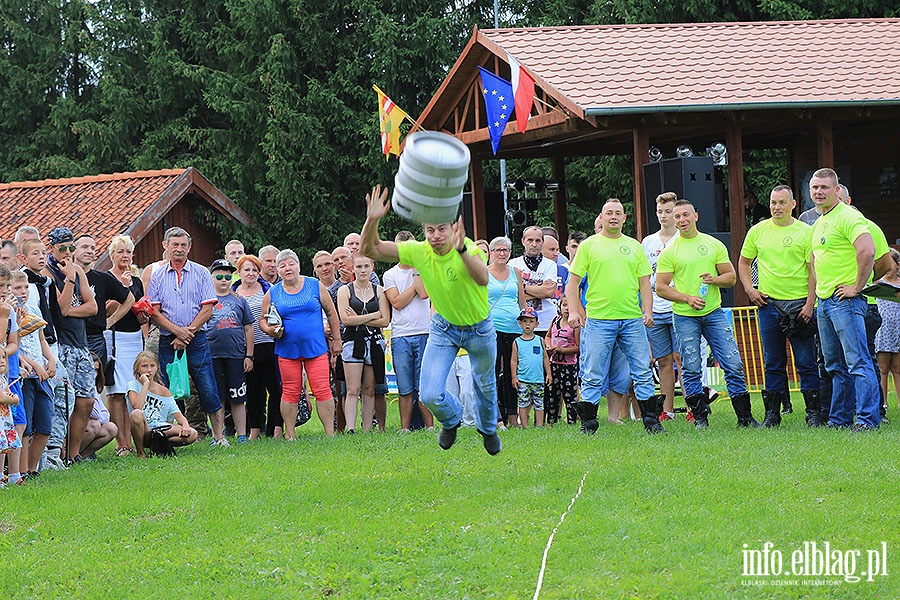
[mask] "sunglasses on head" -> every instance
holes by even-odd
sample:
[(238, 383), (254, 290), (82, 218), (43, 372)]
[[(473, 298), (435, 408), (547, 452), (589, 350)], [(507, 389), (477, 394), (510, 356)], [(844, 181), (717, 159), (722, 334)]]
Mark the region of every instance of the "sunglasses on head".
[(232, 276), (229, 274), (216, 274), (212, 276), (217, 280), (222, 281), (220, 280), (231, 279)]
[(77, 249), (75, 245), (68, 245), (62, 244), (64, 245), (57, 246), (57, 250), (61, 252), (65, 252), (68, 248), (68, 251), (73, 252)]

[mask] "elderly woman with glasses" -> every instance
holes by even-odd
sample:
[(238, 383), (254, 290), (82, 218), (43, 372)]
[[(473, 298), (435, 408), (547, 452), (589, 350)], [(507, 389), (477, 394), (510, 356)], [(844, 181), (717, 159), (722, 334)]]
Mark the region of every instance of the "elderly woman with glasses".
[[(270, 288), (263, 298), (262, 316), (259, 320), (260, 330), (275, 339), (275, 349), (282, 381), (281, 411), (284, 422), (285, 439), (294, 440), (299, 403), (303, 390), (303, 373), (305, 369), (316, 404), (316, 411), (327, 435), (334, 436), (334, 401), (329, 378), (329, 342), (326, 338), (322, 316), (323, 309), (332, 332), (339, 331), (339, 322), (336, 309), (328, 291), (320, 281), (300, 274), (300, 263), (296, 253), (289, 249), (280, 251), (276, 258), (277, 271), (282, 280)], [(340, 338), (334, 335), (330, 343), (332, 362), (340, 354), (342, 347)], [(270, 306), (274, 306), (280, 319), (280, 323), (271, 324), (268, 317)]]
[(498, 383), (498, 393), (499, 415), (504, 422), (513, 426), (518, 425), (517, 407), (517, 392), (512, 385), (512, 374), (510, 370), (512, 347), (521, 332), (517, 319), (520, 310), (526, 306), (523, 280), (519, 269), (508, 265), (511, 253), (512, 243), (508, 237), (496, 237), (489, 243), (490, 259), (489, 267), (488, 298), (491, 317), (495, 327), (497, 338), (497, 346), (496, 371)]

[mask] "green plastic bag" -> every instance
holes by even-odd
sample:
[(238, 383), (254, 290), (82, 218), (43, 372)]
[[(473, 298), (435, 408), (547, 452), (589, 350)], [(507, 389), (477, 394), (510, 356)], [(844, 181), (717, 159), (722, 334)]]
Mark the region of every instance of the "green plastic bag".
[(185, 398), (190, 395), (190, 383), (187, 358), (185, 350), (176, 350), (173, 362), (166, 366), (166, 371), (169, 382), (169, 389), (175, 399)]

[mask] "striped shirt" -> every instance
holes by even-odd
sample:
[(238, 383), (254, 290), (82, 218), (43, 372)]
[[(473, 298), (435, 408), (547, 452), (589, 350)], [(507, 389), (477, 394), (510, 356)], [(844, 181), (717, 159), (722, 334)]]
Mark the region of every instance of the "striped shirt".
[[(210, 273), (206, 267), (188, 260), (180, 271), (173, 268), (170, 263), (153, 271), (149, 282), (147, 293), (155, 310), (157, 310), (177, 327), (188, 327), (204, 305), (216, 303), (217, 298)], [(171, 334), (164, 331), (163, 335)]]

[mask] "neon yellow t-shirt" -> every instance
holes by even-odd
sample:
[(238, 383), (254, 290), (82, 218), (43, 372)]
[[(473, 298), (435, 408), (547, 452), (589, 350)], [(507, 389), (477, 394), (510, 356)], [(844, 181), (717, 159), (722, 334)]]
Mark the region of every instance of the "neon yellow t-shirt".
[[(462, 326), (469, 326), (480, 322), (487, 318), (489, 311), (487, 286), (478, 285), (468, 273), (461, 255), (454, 249), (442, 256), (435, 253), (429, 243), (409, 240), (398, 244), (399, 262), (417, 269), (436, 312), (453, 325)], [(478, 256), (482, 261), (486, 262), (486, 254), (467, 237), (465, 241), (467, 252)]]
[[(870, 220), (866, 219), (870, 234), (872, 235), (875, 249), (874, 260), (878, 260), (882, 256), (886, 254), (890, 251), (890, 247), (888, 243), (885, 235), (882, 230), (877, 224)], [(876, 298), (871, 296), (866, 296), (867, 304), (876, 304)], [(870, 284), (874, 282), (874, 270), (866, 283)]]
[[(715, 265), (729, 263), (728, 251), (724, 244), (717, 239), (700, 231), (695, 237), (689, 239), (679, 234), (659, 256), (657, 267), (657, 279), (660, 273), (673, 273), (672, 284), (679, 292), (698, 297), (702, 274), (707, 273), (715, 276), (719, 273)], [(708, 314), (721, 306), (721, 294), (718, 286), (710, 285), (705, 299), (706, 303), (702, 310), (694, 310), (689, 304), (681, 302), (673, 302), (673, 312), (678, 315), (696, 317)]]
[(814, 225), (812, 240), (815, 272), (817, 278), (816, 293), (819, 298), (824, 299), (831, 297), (838, 285), (855, 285), (857, 276), (856, 250), (853, 243), (860, 235), (870, 232), (865, 218), (860, 212), (839, 201), (832, 209), (818, 218)]
[(627, 235), (612, 239), (600, 234), (596, 234), (583, 241), (570, 268), (570, 272), (583, 278), (586, 274), (590, 283), (586, 293), (586, 313), (588, 318), (595, 319), (612, 320), (641, 318), (641, 311), (639, 300), (639, 278), (651, 275), (652, 269), (640, 243)]
[(758, 288), (760, 292), (777, 300), (792, 300), (806, 298), (808, 292), (809, 276), (807, 266), (810, 260), (812, 227), (796, 219), (789, 225), (779, 226), (771, 219), (766, 219), (751, 228), (748, 232), (741, 250), (741, 256), (748, 259), (757, 259), (758, 273)]

